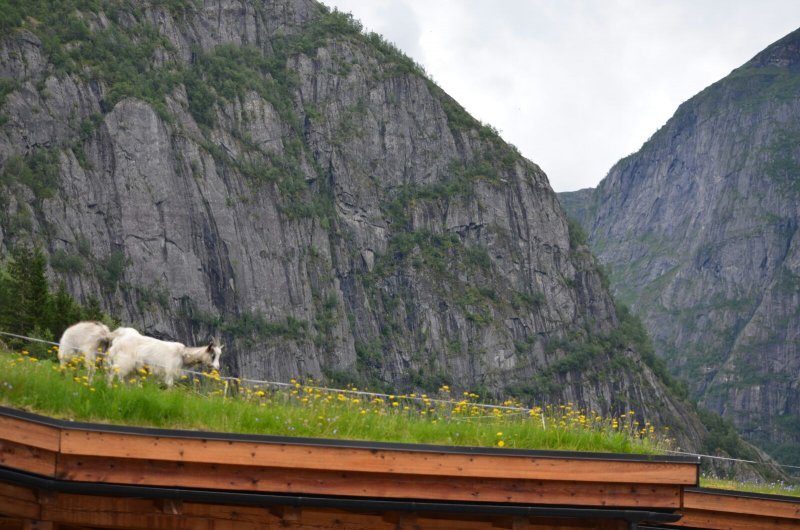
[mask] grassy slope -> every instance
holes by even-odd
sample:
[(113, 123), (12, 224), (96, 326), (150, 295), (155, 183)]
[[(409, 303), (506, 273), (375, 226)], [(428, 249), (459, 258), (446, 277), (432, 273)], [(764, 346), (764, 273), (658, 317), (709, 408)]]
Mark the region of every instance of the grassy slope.
[(523, 413), (476, 407), (466, 401), (441, 404), (421, 396), (397, 396), (393, 398), (373, 398), (340, 392), (327, 392), (297, 383), (294, 387), (282, 390), (240, 386), (210, 377), (186, 381), (172, 389), (163, 389), (149, 377), (140, 376), (123, 385), (108, 386), (100, 375), (91, 385), (80, 370), (71, 368), (61, 371), (56, 363), (23, 355), (3, 353), (0, 358), (0, 403), (57, 417), (96, 422), (229, 432), (454, 445), (652, 454), (660, 451), (656, 433), (632, 434), (636, 427), (625, 420), (588, 417), (568, 405)]
[[(437, 397), (452, 400), (450, 404), (437, 403), (426, 396), (407, 395), (388, 398), (372, 398), (345, 392), (329, 392), (299, 383), (281, 390), (241, 386), (232, 381), (227, 383), (214, 375), (187, 379), (172, 389), (164, 389), (148, 375), (141, 374), (122, 385), (107, 385), (101, 373), (90, 385), (83, 369), (71, 366), (61, 370), (53, 360), (38, 359), (31, 355), (0, 352), (0, 404), (62, 418), (94, 422), (182, 429), (294, 436), (450, 445), (650, 454), (657, 454), (667, 445), (663, 436), (639, 430), (626, 419), (590, 418), (566, 405), (522, 413), (478, 406), (466, 400), (479, 397), (468, 393), (462, 401), (449, 396), (449, 389), (444, 388)], [(764, 484), (746, 484), (703, 477), (700, 482), (703, 487), (782, 495), (800, 496), (800, 488), (782, 483)]]
[(732, 490), (753, 493), (778, 495), (800, 497), (800, 487), (780, 482), (773, 483), (757, 484), (748, 483), (744, 484), (733, 481), (702, 477), (700, 480), (701, 487), (728, 490)]

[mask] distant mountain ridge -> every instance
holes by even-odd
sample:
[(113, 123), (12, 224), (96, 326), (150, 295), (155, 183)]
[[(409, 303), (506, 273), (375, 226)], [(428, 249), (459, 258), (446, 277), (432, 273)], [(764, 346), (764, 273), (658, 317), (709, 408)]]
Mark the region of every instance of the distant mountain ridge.
[(689, 381), (691, 394), (705, 406), (733, 420), (741, 432), (786, 463), (800, 464), (800, 236), (797, 229), (800, 221), (800, 29), (777, 41), (738, 69), (681, 105), (672, 118), (636, 153), (618, 162), (595, 190), (559, 194), (563, 206), (587, 229), (590, 246), (603, 264), (610, 267), (613, 292), (643, 317), (659, 352), (674, 373)]

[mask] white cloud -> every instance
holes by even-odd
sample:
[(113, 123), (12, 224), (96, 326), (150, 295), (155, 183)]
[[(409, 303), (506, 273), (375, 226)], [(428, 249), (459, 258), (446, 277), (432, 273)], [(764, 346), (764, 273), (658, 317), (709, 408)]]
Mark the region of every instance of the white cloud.
[(679, 104), (751, 58), (762, 49), (796, 28), (800, 19), (800, 2), (793, 0), (533, 0), (326, 0), (327, 4), (352, 13), (369, 29), (379, 32), (424, 66), (432, 78), (476, 117), (497, 127), (505, 138), (546, 171), (554, 189), (564, 191), (595, 185), (618, 159), (634, 151), (670, 117)]

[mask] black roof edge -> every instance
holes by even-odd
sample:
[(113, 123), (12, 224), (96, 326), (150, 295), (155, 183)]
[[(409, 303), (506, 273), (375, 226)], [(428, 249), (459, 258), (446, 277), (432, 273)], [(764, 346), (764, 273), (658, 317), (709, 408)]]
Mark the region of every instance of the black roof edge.
[(149, 436), (206, 440), (250, 442), (269, 444), (287, 444), (322, 447), (357, 448), (364, 449), (492, 456), (517, 456), (535, 458), (598, 460), (634, 462), (684, 463), (700, 465), (700, 457), (677, 455), (653, 455), (547, 450), (513, 449), (465, 446), (453, 446), (390, 442), (381, 442), (335, 439), (267, 435), (165, 429), (79, 422), (57, 419), (8, 407), (0, 406), (0, 416), (12, 417), (43, 425), (67, 429)]
[(355, 511), (374, 511), (419, 512), (441, 514), (461, 514), (489, 516), (548, 517), (575, 518), (622, 519), (629, 522), (671, 523), (680, 520), (682, 512), (608, 508), (585, 508), (570, 506), (508, 504), (418, 501), (411, 499), (370, 499), (350, 497), (285, 495), (211, 490), (128, 485), (61, 480), (13, 470), (0, 466), (0, 481), (20, 486), (53, 492), (87, 495), (179, 500), (183, 501), (256, 506), (262, 507), (277, 506), (332, 508)]
[(712, 488), (698, 487), (689, 487), (685, 488), (686, 492), (700, 493), (729, 496), (740, 498), (747, 498), (767, 500), (772, 500), (788, 502), (792, 502), (800, 504), (800, 497), (787, 495), (760, 493)]

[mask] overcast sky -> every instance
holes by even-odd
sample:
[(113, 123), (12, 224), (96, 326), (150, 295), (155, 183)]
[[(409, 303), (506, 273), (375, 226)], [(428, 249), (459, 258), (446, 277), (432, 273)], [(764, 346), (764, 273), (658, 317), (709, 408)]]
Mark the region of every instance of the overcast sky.
[(617, 160), (635, 151), (673, 114), (679, 104), (742, 64), (770, 44), (800, 26), (800, 0), (323, 0), (327, 5), (352, 14), (368, 29), (382, 34), (423, 66), (429, 75), (475, 117), (496, 127), (504, 138), (545, 170), (555, 191), (568, 191), (596, 185)]

